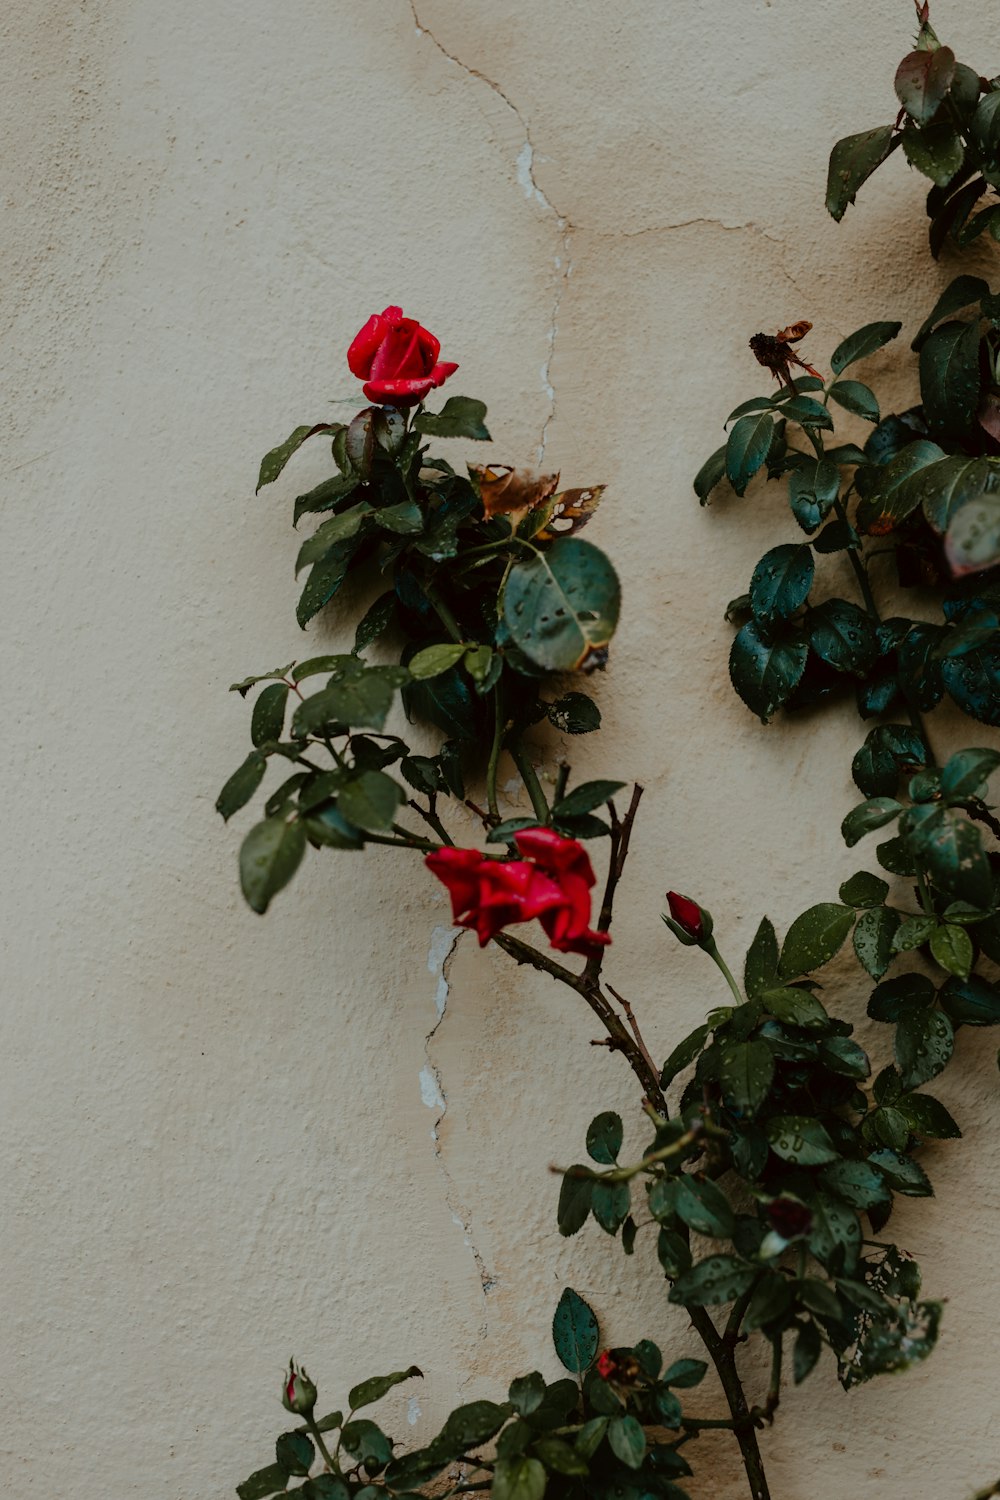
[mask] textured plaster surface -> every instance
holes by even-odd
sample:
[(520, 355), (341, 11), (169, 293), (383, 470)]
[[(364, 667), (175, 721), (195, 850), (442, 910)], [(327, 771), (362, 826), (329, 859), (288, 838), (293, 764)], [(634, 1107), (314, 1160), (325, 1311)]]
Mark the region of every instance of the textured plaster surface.
[[(555, 1232), (552, 1162), (576, 1159), (592, 1103), (637, 1117), (631, 1080), (566, 993), (453, 935), (442, 895), (420, 871), (381, 854), (313, 858), (263, 922), (238, 899), (234, 859), (241, 828), (222, 829), (211, 804), (243, 748), (248, 716), (228, 682), (343, 638), (333, 617), (301, 636), (294, 625), (290, 497), (323, 474), (321, 454), (304, 452), (279, 486), (251, 498), (261, 449), (356, 392), (342, 350), (363, 318), (392, 299), (430, 324), (462, 367), (451, 388), (488, 399), (497, 459), (560, 466), (568, 483), (609, 482), (593, 531), (626, 579), (626, 607), (609, 674), (596, 685), (610, 732), (571, 746), (577, 772), (642, 777), (648, 789), (616, 928), (612, 977), (638, 1008), (659, 1057), (719, 998), (703, 962), (667, 942), (657, 915), (668, 883), (700, 893), (737, 960), (763, 909), (781, 926), (858, 866), (836, 833), (859, 727), (845, 710), (763, 731), (730, 693), (722, 606), (781, 527), (776, 499), (761, 492), (699, 510), (689, 478), (718, 437), (720, 416), (756, 385), (745, 342), (753, 331), (810, 317), (809, 355), (822, 366), (837, 338), (876, 316), (916, 323), (953, 269), (926, 258), (920, 181), (896, 157), (838, 229), (821, 208), (826, 153), (837, 135), (892, 116), (890, 79), (913, 19), (904, 0), (632, 0), (628, 3), (268, 0), (10, 0), (0, 20), (7, 86), (0, 94), (4, 479), (2, 534), (7, 789), (4, 866), (2, 1431), (0, 1489), (11, 1496), (220, 1497), (267, 1456), (281, 1364), (294, 1350), (335, 1406), (355, 1377), (417, 1361), (427, 1379), (384, 1403), (388, 1424), (426, 1436), (456, 1396), (501, 1395), (512, 1373), (552, 1364), (547, 1326), (565, 1281), (594, 1300), (610, 1342), (651, 1334), (679, 1353), (696, 1351), (643, 1243), (630, 1262), (594, 1229), (567, 1243)], [(963, 1033), (960, 1060), (937, 1090), (963, 1121), (966, 1139), (928, 1152), (939, 1195), (899, 1209), (897, 1234), (924, 1262), (928, 1290), (949, 1296), (942, 1348), (921, 1371), (844, 1397), (827, 1370), (783, 1398), (780, 1424), (763, 1438), (776, 1500), (873, 1495), (958, 1500), (998, 1470), (995, 1276), (998, 1215), (995, 1043)], [(938, 0), (939, 29), (989, 72), (989, 6)], [(697, 1500), (738, 1500), (744, 1484), (727, 1440), (699, 1440)], [(868, 366), (905, 398), (913, 381), (900, 349)]]

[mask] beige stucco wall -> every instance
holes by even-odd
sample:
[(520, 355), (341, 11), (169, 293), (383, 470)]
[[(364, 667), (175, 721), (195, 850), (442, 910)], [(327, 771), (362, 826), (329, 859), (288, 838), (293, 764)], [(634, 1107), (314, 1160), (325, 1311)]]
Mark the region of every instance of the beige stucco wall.
[[(635, 1122), (635, 1091), (621, 1062), (587, 1045), (595, 1028), (561, 991), (464, 941), (450, 954), (444, 896), (420, 870), (381, 854), (314, 858), (265, 921), (250, 915), (235, 889), (236, 826), (224, 829), (212, 809), (218, 786), (242, 754), (249, 716), (228, 682), (342, 637), (331, 618), (301, 637), (294, 623), (290, 497), (322, 472), (322, 454), (304, 454), (281, 485), (252, 498), (261, 450), (355, 391), (342, 352), (362, 318), (394, 299), (433, 326), (463, 368), (451, 388), (487, 399), (498, 459), (552, 461), (570, 483), (609, 482), (592, 534), (618, 561), (627, 601), (610, 673), (597, 685), (609, 732), (571, 745), (580, 772), (640, 776), (649, 788), (617, 926), (612, 976), (638, 1007), (659, 1057), (718, 999), (710, 969), (667, 939), (657, 915), (667, 883), (700, 893), (737, 962), (762, 910), (782, 925), (859, 865), (836, 835), (860, 728), (847, 709), (763, 731), (729, 690), (722, 609), (783, 523), (776, 494), (698, 510), (689, 477), (718, 438), (721, 416), (757, 384), (745, 341), (756, 330), (810, 317), (809, 356), (823, 365), (838, 337), (876, 316), (917, 321), (951, 270), (926, 258), (921, 183), (896, 157), (839, 229), (822, 210), (826, 153), (837, 135), (892, 115), (891, 75), (913, 23), (905, 0), (566, 0), (464, 3), (342, 0), (10, 0), (0, 20), (4, 412), (3, 599), (5, 742), (3, 1085), (2, 1493), (188, 1500), (227, 1496), (280, 1431), (277, 1382), (290, 1350), (305, 1360), (333, 1406), (354, 1378), (416, 1360), (428, 1378), (384, 1409), (423, 1436), (457, 1396), (500, 1395), (510, 1374), (553, 1365), (547, 1323), (566, 1280), (594, 1301), (612, 1341), (653, 1334), (680, 1353), (696, 1351), (679, 1311), (667, 1310), (648, 1244), (628, 1263), (600, 1232), (559, 1240), (549, 1162), (575, 1159), (592, 1108), (618, 1106)], [(998, 1470), (996, 1077), (992, 1036), (962, 1033), (960, 1059), (937, 1089), (965, 1124), (966, 1139), (929, 1152), (938, 1198), (899, 1207), (894, 1225), (948, 1305), (943, 1346), (924, 1370), (845, 1396), (827, 1369), (783, 1400), (780, 1424), (764, 1440), (776, 1500), (830, 1500), (847, 1494), (957, 1500)], [(987, 72), (1000, 67), (988, 11), (971, 0), (937, 0), (938, 29)], [(693, 1496), (726, 1500), (744, 1493), (730, 1444), (700, 1440)], [(872, 362), (905, 396), (912, 383), (901, 349)]]

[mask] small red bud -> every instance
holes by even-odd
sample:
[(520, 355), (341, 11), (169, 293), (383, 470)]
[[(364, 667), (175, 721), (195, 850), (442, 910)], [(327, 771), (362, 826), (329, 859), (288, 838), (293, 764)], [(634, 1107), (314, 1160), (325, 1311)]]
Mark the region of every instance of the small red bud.
[(604, 1350), (600, 1355), (596, 1363), (596, 1369), (598, 1374), (605, 1380), (610, 1380), (615, 1374), (617, 1367), (616, 1361), (609, 1350)]
[(317, 1389), (303, 1368), (296, 1368), (293, 1358), (290, 1363), (288, 1372), (283, 1382), (282, 1395), (282, 1403), (287, 1410), (298, 1415), (309, 1416), (313, 1411), (317, 1398)]
[(767, 1207), (767, 1214), (773, 1227), (784, 1239), (789, 1240), (808, 1234), (812, 1228), (813, 1216), (809, 1208), (794, 1199), (782, 1197), (771, 1202)]
[(668, 891), (666, 897), (672, 918), (683, 931), (697, 943), (704, 937), (704, 917), (701, 907), (689, 898), (673, 891)]

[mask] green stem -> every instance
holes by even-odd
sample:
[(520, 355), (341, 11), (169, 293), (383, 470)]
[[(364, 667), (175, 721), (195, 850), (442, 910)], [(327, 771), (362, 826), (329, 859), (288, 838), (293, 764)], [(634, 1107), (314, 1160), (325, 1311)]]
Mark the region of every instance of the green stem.
[(521, 744), (516, 741), (508, 748), (531, 800), (534, 813), (539, 822), (546, 823), (549, 816), (549, 807), (534, 769)]
[(738, 1005), (744, 1004), (744, 998), (735, 979), (719, 951), (714, 939), (711, 939), (705, 949), (706, 953), (711, 957), (724, 976), (731, 991)]
[(307, 1427), (326, 1465), (329, 1472), (339, 1474), (340, 1472), (335, 1460), (328, 1450), (322, 1435), (313, 1417), (309, 1416), (306, 1421)]
[(493, 691), (493, 707), (494, 717), (493, 734), (486, 776), (487, 804), (490, 816), (497, 824), (500, 820), (497, 795), (497, 780), (499, 760), (505, 725), (504, 724), (501, 686), (499, 682)]
[(415, 849), (425, 852), (434, 852), (441, 846), (437, 843), (424, 839), (399, 825), (393, 824), (393, 830), (404, 837), (392, 837), (368, 831), (364, 832), (365, 841), (388, 846)]
[(423, 585), (423, 592), (451, 637), (457, 643), (461, 643), (465, 638), (451, 609), (442, 598), (435, 585), (426, 581)]

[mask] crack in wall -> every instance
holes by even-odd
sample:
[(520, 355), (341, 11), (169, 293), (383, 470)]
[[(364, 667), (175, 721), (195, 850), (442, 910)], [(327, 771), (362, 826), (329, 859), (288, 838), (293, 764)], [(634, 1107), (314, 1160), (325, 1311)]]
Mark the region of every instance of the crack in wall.
[[(471, 1212), (461, 1200), (443, 1154), (440, 1137), (442, 1124), (448, 1111), (448, 1101), (441, 1070), (431, 1054), (432, 1043), (446, 1016), (450, 987), (450, 969), (455, 956), (457, 944), (465, 929), (440, 925), (433, 930), (427, 961), (428, 972), (437, 980), (434, 1002), (437, 1018), (424, 1040), (425, 1062), (419, 1076), (421, 1099), (425, 1106), (437, 1111), (430, 1133), (435, 1161), (445, 1185), (445, 1201), (454, 1224), (462, 1230), (464, 1242), (474, 1261), (484, 1299), (484, 1316), (478, 1331), (478, 1339), (485, 1340), (488, 1325), (487, 1306), (489, 1294), (497, 1287), (497, 1279), (489, 1270), (474, 1238)], [(475, 1372), (470, 1368), (469, 1373), (458, 1381), (457, 1389), (460, 1397)]]
[(449, 62), (491, 89), (514, 115), (524, 133), (524, 143), (515, 161), (516, 178), (527, 198), (537, 203), (545, 212), (553, 217), (559, 238), (559, 249), (553, 259), (555, 285), (546, 344), (546, 354), (540, 369), (540, 384), (548, 402), (548, 410), (542, 423), (536, 457), (539, 467), (544, 462), (549, 428), (555, 416), (556, 396), (551, 374), (558, 329), (558, 317), (564, 293), (573, 268), (571, 252), (571, 239), (575, 226), (561, 213), (538, 183), (535, 174), (535, 149), (527, 122), (518, 108), (497, 82), (450, 52), (420, 20), (414, 0), (408, 0), (418, 36), (425, 36)]

